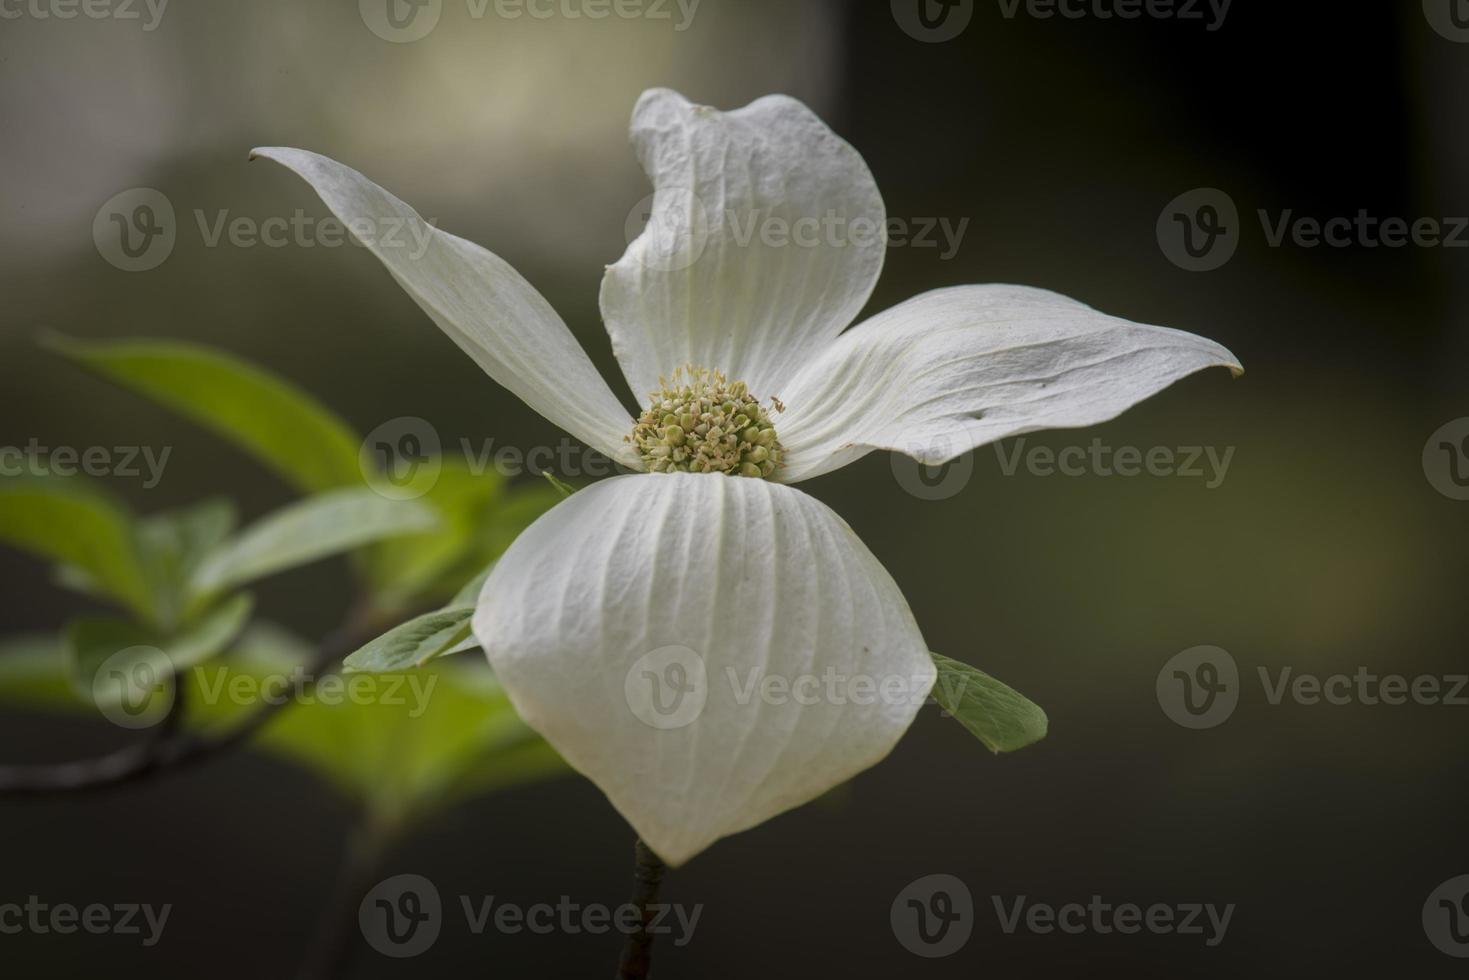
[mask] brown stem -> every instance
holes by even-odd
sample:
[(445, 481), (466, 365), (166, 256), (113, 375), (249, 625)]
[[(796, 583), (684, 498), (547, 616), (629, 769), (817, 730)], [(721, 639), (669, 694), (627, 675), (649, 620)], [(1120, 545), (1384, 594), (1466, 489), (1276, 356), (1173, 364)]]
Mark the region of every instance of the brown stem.
[[(98, 757), (51, 765), (0, 766), (0, 798), (37, 797), (107, 789), (145, 780), (161, 772), (181, 769), (214, 757), (243, 743), (266, 723), (280, 707), (293, 701), (285, 698), (262, 702), (231, 729), (220, 733), (190, 733), (179, 730), (183, 709), (182, 686), (177, 684), (175, 700), (154, 737)], [(322, 643), (316, 660), (307, 667), (309, 685), (337, 669), (343, 657), (360, 645), (362, 630), (355, 626), (347, 626), (332, 633)]]
[(327, 980), (347, 976), (353, 959), (354, 939), (358, 938), (358, 905), (371, 887), (385, 846), (393, 831), (369, 812), (360, 816), (345, 842), (338, 876), (320, 919), (305, 960), (297, 974), (298, 980)]
[(628, 935), (621, 955), (617, 976), (618, 980), (643, 980), (650, 976), (653, 936), (649, 929), (657, 911), (652, 907), (657, 901), (662, 880), (667, 868), (661, 859), (639, 839), (635, 843), (634, 891), (631, 901), (640, 911), (640, 924), (638, 929)]

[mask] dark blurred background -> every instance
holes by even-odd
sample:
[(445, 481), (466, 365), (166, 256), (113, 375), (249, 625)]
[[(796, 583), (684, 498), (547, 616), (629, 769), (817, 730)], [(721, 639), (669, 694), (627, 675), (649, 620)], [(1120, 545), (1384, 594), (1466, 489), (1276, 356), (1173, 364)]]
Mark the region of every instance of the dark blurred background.
[[(955, 37), (936, 42), (890, 4), (712, 0), (662, 18), (473, 17), (463, 0), (443, 0), (441, 21), (422, 40), (396, 44), (373, 34), (353, 0), (170, 4), (158, 21), (43, 17), (15, 3), (0, 27), (0, 444), (173, 447), (161, 484), (116, 477), (108, 486), (143, 513), (226, 491), (256, 515), (290, 496), (258, 466), (200, 431), (40, 350), (41, 327), (87, 338), (154, 336), (204, 341), (257, 360), (315, 393), (363, 431), (403, 414), (427, 417), (449, 443), (555, 444), (560, 433), (479, 373), (360, 248), (207, 246), (197, 220), (325, 214), (307, 187), (281, 169), (245, 161), (252, 145), (283, 144), (318, 150), (360, 169), (446, 228), (495, 250), (543, 291), (622, 392), (595, 301), (601, 273), (625, 248), (630, 208), (649, 191), (626, 142), (627, 116), (643, 88), (665, 85), (724, 109), (779, 90), (805, 100), (866, 157), (893, 217), (969, 222), (956, 247), (893, 246), (869, 313), (936, 286), (995, 281), (1043, 285), (1130, 319), (1185, 328), (1227, 344), (1248, 370), (1193, 376), (1103, 427), (1028, 436), (1024, 447), (1085, 445), (1233, 449), (1225, 478), (1006, 475), (993, 447), (979, 449), (963, 489), (915, 497), (881, 453), (804, 486), (849, 520), (906, 592), (931, 647), (1006, 679), (1049, 710), (1051, 736), (1014, 756), (990, 757), (957, 725), (928, 708), (891, 757), (838, 794), (720, 843), (668, 878), (666, 899), (705, 907), (692, 944), (658, 949), (661, 977), (1075, 976), (1079, 969), (1209, 977), (1354, 969), (1420, 977), (1462, 975), (1464, 965), (1431, 945), (1420, 917), (1430, 892), (1469, 869), (1464, 706), (1271, 703), (1256, 673), (1450, 675), (1468, 672), (1464, 591), (1469, 510), (1422, 455), (1431, 433), (1468, 413), (1469, 232), (1453, 247), (1271, 246), (1258, 216), (1434, 218), (1447, 238), (1469, 209), (1469, 49), (1438, 5), (1233, 3), (1222, 22), (1171, 17), (1045, 17), (992, 0), (951, 8)], [(150, 950), (125, 937), (0, 935), (0, 958), (25, 976), (288, 976), (328, 895), (347, 810), (300, 769), (249, 751), (156, 782), (82, 800), (0, 803), (0, 900), (172, 902), (165, 938)], [(629, 886), (631, 832), (591, 784), (569, 778), (479, 799), (442, 816), (390, 855), (382, 873), (423, 873), (440, 891), (522, 902), (621, 903)], [(427, 954), (394, 961), (361, 949), (359, 976), (609, 976), (618, 943), (612, 936), (473, 935), (451, 924)], [(1235, 904), (1226, 937), (1003, 932), (991, 901), (1083, 902)], [(894, 936), (889, 910), (908, 883), (936, 872), (959, 876), (974, 895), (974, 936), (948, 958), (919, 959)], [(104, 201), (135, 186), (161, 190), (179, 215), (173, 254), (146, 273), (113, 268), (94, 245), (91, 225)], [(1223, 725), (1194, 731), (1169, 720), (1154, 685), (1171, 656), (1204, 643), (1227, 649), (1241, 671), (1239, 707)], [(1181, 269), (1157, 231), (1168, 204), (1194, 188), (1217, 188), (1238, 208), (1236, 252), (1211, 271)], [(104, 749), (120, 737), (107, 723), (3, 709), (0, 762), (61, 760)], [(287, 574), (259, 590), (262, 607), (310, 637), (332, 628), (348, 595), (338, 561)], [(54, 629), (86, 602), (51, 586), (38, 561), (2, 551), (0, 632)]]

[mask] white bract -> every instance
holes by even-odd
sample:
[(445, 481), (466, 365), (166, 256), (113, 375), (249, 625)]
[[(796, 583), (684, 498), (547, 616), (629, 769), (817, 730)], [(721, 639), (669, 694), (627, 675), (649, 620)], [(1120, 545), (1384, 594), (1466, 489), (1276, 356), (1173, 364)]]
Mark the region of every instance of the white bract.
[[(291, 148), (256, 149), (304, 177), (438, 325), (493, 378), (551, 421), (638, 473), (604, 481), (573, 495), (544, 515), (512, 545), (485, 583), (472, 627), (523, 719), (596, 784), (663, 860), (678, 865), (719, 839), (808, 801), (885, 757), (913, 719), (936, 676), (926, 645), (899, 588), (847, 525), (827, 507), (789, 484), (831, 471), (875, 450), (901, 451), (933, 466), (1007, 435), (1103, 422), (1187, 374), (1215, 365), (1241, 370), (1227, 349), (1192, 334), (1112, 317), (1049, 291), (1010, 285), (962, 286), (925, 293), (847, 330), (871, 294), (884, 260), (885, 207), (862, 157), (797, 100), (772, 95), (728, 114), (691, 103), (672, 91), (650, 90), (632, 115), (632, 143), (655, 188), (650, 223), (603, 279), (600, 303), (618, 361), (643, 413), (632, 419), (548, 302), (504, 261), (474, 244), (429, 226), (412, 209), (356, 172), (323, 156)], [(361, 232), (390, 224), (410, 229), (399, 241), (430, 243), (422, 253)], [(845, 237), (762, 234), (767, 221), (788, 229), (847, 229)]]

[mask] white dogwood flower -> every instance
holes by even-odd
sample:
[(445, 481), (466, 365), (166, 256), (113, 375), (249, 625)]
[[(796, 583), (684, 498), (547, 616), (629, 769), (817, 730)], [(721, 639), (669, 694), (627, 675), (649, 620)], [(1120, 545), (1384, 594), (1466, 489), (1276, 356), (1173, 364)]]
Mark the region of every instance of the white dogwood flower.
[(1195, 335), (1112, 317), (1049, 291), (1010, 285), (961, 286), (928, 292), (847, 329), (869, 298), (884, 260), (885, 207), (863, 158), (796, 99), (773, 95), (728, 113), (693, 104), (670, 90), (650, 90), (633, 110), (631, 141), (655, 188), (650, 224), (604, 276), (600, 304), (622, 372), (639, 401), (640, 417), (632, 418), (546, 300), (505, 262), (475, 244), (429, 226), (411, 208), (351, 169), (314, 153), (282, 147), (255, 150), (304, 177), (439, 327), (494, 378), (555, 424), (634, 471), (577, 492), (542, 516), (507, 551), (483, 586), (472, 628), (517, 709), (571, 764), (597, 784), (653, 850), (676, 866), (717, 840), (806, 802), (884, 758), (910, 724), (933, 683), (935, 666), (902, 592), (841, 518), (792, 484), (833, 470), (875, 450), (901, 451), (933, 466), (1007, 435), (1103, 422), (1186, 375), (1212, 365), (1241, 369), (1227, 349)]

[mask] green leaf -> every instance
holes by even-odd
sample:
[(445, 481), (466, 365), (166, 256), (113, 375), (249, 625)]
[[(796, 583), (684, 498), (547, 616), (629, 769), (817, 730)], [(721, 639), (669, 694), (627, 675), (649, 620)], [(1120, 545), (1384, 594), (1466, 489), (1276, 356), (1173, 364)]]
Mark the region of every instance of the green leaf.
[[(276, 713), (252, 739), (252, 745), (308, 768), (393, 827), (408, 828), (412, 820), (465, 798), (570, 772), (564, 761), (519, 719), (504, 693), (482, 660), (459, 663), (435, 663), (403, 675), (358, 674), (341, 677), (334, 697), (318, 687)], [(192, 730), (215, 734), (226, 731), (260, 707), (257, 699), (237, 697), (235, 684), (244, 684), (244, 692), (293, 692), (298, 641), (273, 642), (278, 627), (259, 631), (254, 624), (236, 641), (239, 647), (264, 640), (252, 658), (223, 657), (185, 672), (178, 678), (186, 707), (184, 723)], [(56, 637), (30, 636), (0, 642), (0, 702), (25, 708), (95, 713), (90, 691), (79, 698), (68, 681), (66, 658)], [(340, 684), (367, 684), (353, 693), (344, 693)]]
[(383, 538), (425, 531), (437, 526), (438, 516), (430, 507), (413, 500), (389, 500), (370, 489), (358, 487), (331, 491), (291, 504), (259, 520), (217, 550), (199, 567), (193, 578), (194, 593), (202, 595), (229, 589), (252, 580), (346, 551)]
[(186, 610), (190, 596), (190, 582), (194, 573), (209, 555), (224, 542), (236, 526), (237, 516), (233, 503), (224, 499), (214, 499), (185, 509), (153, 515), (138, 522), (138, 537), (144, 563), (159, 612), (159, 622), (165, 627), (171, 627)]
[(977, 669), (938, 654), (930, 654), (939, 672), (931, 693), (938, 704), (995, 753), (1013, 751), (1038, 741), (1047, 734), (1048, 718), (1041, 708), (1008, 686)]
[(307, 663), (315, 658), (317, 649), (313, 643), (278, 623), (257, 618), (248, 625), (231, 645), (230, 655), (241, 660), (274, 666)]
[(345, 665), (350, 671), (369, 672), (388, 672), (419, 666), (465, 639), (473, 609), (468, 607), (434, 611), (407, 621), (376, 638), (346, 658)]
[[(215, 656), (239, 635), (249, 618), (253, 605), (251, 597), (243, 594), (231, 598), (190, 628), (170, 637), (130, 620), (101, 616), (80, 617), (69, 624), (65, 633), (66, 652), (74, 685), (79, 694), (90, 697), (98, 670), (110, 659), (126, 651), (137, 651), (132, 659), (147, 659), (177, 672)], [(113, 666), (124, 668), (128, 658)]]
[[(353, 674), (325, 679), (298, 702), (274, 714), (256, 738), (261, 747), (309, 767), (352, 798), (362, 801), (374, 818), (402, 828), (407, 821), (467, 796), (568, 772), (566, 764), (521, 721), (483, 661), (435, 664), (403, 674)], [(189, 672), (186, 723), (213, 731), (227, 729), (256, 706), (221, 696), (242, 678), (257, 689), (285, 690), (291, 667), (244, 663), (226, 658)]]
[(296, 487), (309, 493), (361, 482), (358, 457), (362, 439), (336, 415), (290, 383), (232, 355), (197, 345), (158, 340), (91, 342), (50, 335), (43, 340), (47, 346), (125, 388), (148, 397), (211, 430), (258, 458)]
[(188, 629), (178, 635), (165, 645), (165, 649), (176, 669), (180, 670), (212, 657), (221, 652), (238, 637), (249, 620), (253, 607), (253, 598), (247, 594), (239, 594), (228, 599)]
[(161, 561), (166, 561), (172, 571), (186, 577), (235, 530), (238, 520), (235, 504), (224, 498), (214, 498), (186, 508), (152, 515), (139, 521), (139, 533), (146, 548), (153, 550)]
[(77, 696), (68, 673), (63, 639), (54, 633), (29, 633), (10, 636), (0, 641), (0, 700), (47, 709), (82, 709), (91, 705)]
[(542, 475), (552, 487), (554, 487), (563, 498), (568, 497), (578, 489), (559, 479), (550, 470), (543, 470)]
[(369, 578), (373, 583), (377, 604), (387, 612), (401, 612), (439, 603), (460, 604), (452, 599), (471, 577), (482, 573), (528, 526), (562, 499), (561, 494), (547, 483), (527, 484), (505, 492), (495, 471), (476, 476), (463, 464), (445, 460), (439, 482), (424, 500), (443, 513), (442, 534), (399, 538), (373, 547)]
[(6, 478), (0, 481), (0, 541), (72, 568), (98, 594), (113, 599), (144, 618), (154, 619), (156, 610), (132, 517), (109, 497), (77, 480), (48, 477), (44, 478)]
[(377, 605), (386, 611), (409, 610), (446, 600), (444, 580), (454, 569), (462, 566), (486, 524), (492, 520), (505, 494), (504, 478), (494, 469), (475, 475), (463, 460), (443, 459), (438, 477), (429, 492), (419, 500), (440, 512), (440, 525), (430, 532), (399, 537), (375, 545), (368, 554), (366, 568)]

